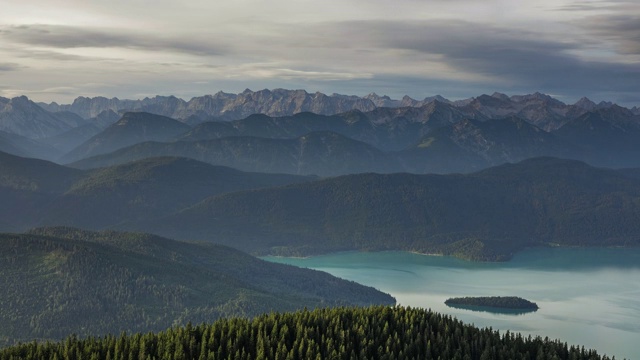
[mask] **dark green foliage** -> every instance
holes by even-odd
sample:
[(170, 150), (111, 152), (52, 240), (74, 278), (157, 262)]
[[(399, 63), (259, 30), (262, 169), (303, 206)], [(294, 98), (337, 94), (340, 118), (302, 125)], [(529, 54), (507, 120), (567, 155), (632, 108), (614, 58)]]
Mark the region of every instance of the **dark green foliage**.
[(64, 225), (95, 229), (100, 229), (127, 222), (164, 216), (195, 204), (211, 196), (234, 191), (275, 186), (313, 180), (315, 178), (290, 175), (247, 173), (229, 168), (213, 166), (190, 159), (176, 158), (152, 158), (117, 166), (86, 171), (69, 168), (41, 160), (22, 158), (0, 152), (0, 231), (20, 232), (34, 226), (53, 225)]
[(322, 272), (265, 262), (233, 249), (209, 244), (184, 243), (142, 233), (89, 232), (71, 228), (42, 228), (27, 234), (0, 234), (0, 329), (0, 345), (33, 339), (60, 339), (73, 333), (83, 336), (122, 332), (159, 331), (176, 324), (210, 321), (226, 316), (254, 316), (265, 312), (291, 310), (306, 307), (349, 305), (394, 304), (393, 298), (371, 288), (336, 278)]
[(23, 359), (27, 360), (70, 359), (161, 359), (165, 360), (182, 359), (371, 359), (512, 359), (535, 360), (539, 359), (588, 360), (609, 359), (583, 347), (570, 346), (557, 340), (527, 337), (509, 332), (502, 335), (491, 329), (479, 329), (447, 316), (425, 310), (400, 307), (372, 307), (368, 308), (339, 308), (279, 314), (273, 313), (252, 319), (223, 319), (212, 324), (175, 328), (156, 334), (152, 333), (88, 338), (83, 340), (73, 336), (59, 343), (27, 343), (0, 351), (0, 360)]
[(313, 178), (290, 175), (248, 173), (229, 168), (209, 165), (192, 159), (167, 157), (163, 158), (151, 158), (117, 166), (93, 170), (77, 182), (53, 203), (47, 207), (47, 212), (37, 225), (65, 225), (96, 229), (119, 225), (122, 223), (164, 216), (193, 205), (211, 196), (235, 191), (275, 186), (313, 180)]
[(594, 168), (580, 162), (540, 157), (516, 164), (505, 165), (468, 175), (421, 175), (399, 174), (386, 175), (370, 174), (352, 175), (285, 187), (227, 194), (209, 199), (193, 207), (159, 221), (138, 225), (145, 229), (176, 237), (222, 242), (248, 251), (266, 253), (282, 253), (283, 247), (289, 251), (309, 254), (343, 250), (412, 250), (421, 252), (449, 254), (473, 260), (505, 260), (522, 247), (555, 244), (577, 246), (640, 246), (640, 182), (617, 171)]
[(515, 309), (530, 309), (537, 310), (538, 308), (537, 304), (522, 298), (511, 296), (494, 296), (490, 297), (472, 297), (450, 298), (445, 301), (445, 304), (450, 305), (465, 305), (474, 306), (493, 307)]

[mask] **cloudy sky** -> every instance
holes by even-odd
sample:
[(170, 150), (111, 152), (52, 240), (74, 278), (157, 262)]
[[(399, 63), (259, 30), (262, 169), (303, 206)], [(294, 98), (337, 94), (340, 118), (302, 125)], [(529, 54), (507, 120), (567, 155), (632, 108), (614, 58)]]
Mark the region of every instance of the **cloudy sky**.
[(373, 92), (398, 98), (405, 94), (418, 98), (440, 94), (453, 100), (496, 91), (512, 94), (543, 92), (572, 103), (584, 95), (596, 101), (609, 100), (628, 106), (640, 105), (640, 1), (504, 0), (323, 0), (192, 0), (188, 1), (144, 0), (9, 0), (2, 3), (0, 17), (0, 96), (9, 97), (24, 95), (38, 101), (69, 102), (78, 95), (129, 98), (172, 94), (186, 99), (219, 91), (239, 92), (245, 89), (283, 88), (346, 94), (364, 95)]

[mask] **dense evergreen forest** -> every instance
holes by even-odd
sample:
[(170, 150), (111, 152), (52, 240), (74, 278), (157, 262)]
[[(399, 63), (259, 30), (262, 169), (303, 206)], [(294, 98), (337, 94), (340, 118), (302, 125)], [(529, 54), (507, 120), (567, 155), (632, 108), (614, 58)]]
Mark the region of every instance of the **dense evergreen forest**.
[(60, 227), (37, 229), (28, 234), (0, 234), (0, 346), (36, 339), (60, 340), (73, 333), (83, 336), (99, 336), (110, 333), (160, 331), (173, 326), (212, 321), (224, 317), (250, 317), (272, 311), (286, 311), (327, 306), (363, 306), (377, 304), (396, 304), (393, 298), (372, 288), (337, 278), (323, 272), (263, 261), (236, 250), (222, 246), (181, 242), (141, 233), (91, 232), (71, 228)]
[(479, 359), (539, 360), (551, 359), (610, 359), (584, 347), (570, 346), (557, 340), (527, 337), (509, 332), (502, 334), (491, 329), (479, 329), (450, 317), (422, 309), (379, 306), (364, 308), (343, 308), (305, 310), (292, 313), (271, 313), (251, 319), (237, 318), (218, 320), (212, 324), (174, 328), (158, 333), (95, 337), (84, 339), (72, 336), (59, 343), (43, 343), (33, 342), (0, 350), (0, 360), (27, 359), (109, 360), (130, 359), (232, 359), (236, 360), (251, 359)]
[(550, 158), (535, 158), (516, 164), (507, 164), (468, 175), (358, 174), (272, 188), (229, 193), (209, 198), (191, 207), (164, 218), (131, 225), (130, 229), (143, 229), (179, 239), (195, 239), (219, 242), (253, 253), (295, 256), (350, 250), (378, 251), (383, 250), (403, 250), (450, 255), (470, 260), (507, 260), (516, 252), (526, 247), (555, 245), (570, 246), (640, 246), (640, 181), (624, 172), (593, 167), (581, 162)]
[(511, 296), (496, 296), (492, 297), (472, 297), (450, 298), (445, 301), (445, 304), (450, 305), (459, 305), (474, 306), (493, 307), (515, 309), (526, 309), (537, 310), (538, 308), (537, 304), (522, 298)]

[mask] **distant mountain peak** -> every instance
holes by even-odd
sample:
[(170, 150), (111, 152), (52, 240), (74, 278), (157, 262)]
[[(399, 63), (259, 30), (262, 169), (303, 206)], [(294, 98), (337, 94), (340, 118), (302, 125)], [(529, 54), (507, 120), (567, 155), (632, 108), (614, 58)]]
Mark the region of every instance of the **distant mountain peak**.
[(506, 94), (497, 92), (495, 92), (490, 96), (501, 100), (509, 101), (509, 97)]
[(590, 111), (596, 108), (597, 107), (596, 103), (592, 101), (586, 97), (583, 97), (575, 103), (574, 106)]

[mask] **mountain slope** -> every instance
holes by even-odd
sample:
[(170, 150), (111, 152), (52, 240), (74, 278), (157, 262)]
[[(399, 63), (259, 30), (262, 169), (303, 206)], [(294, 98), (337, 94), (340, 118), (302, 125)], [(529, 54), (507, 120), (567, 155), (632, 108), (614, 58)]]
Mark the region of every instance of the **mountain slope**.
[(46, 206), (54, 201), (59, 194), (69, 188), (73, 183), (81, 178), (83, 171), (64, 167), (47, 161), (20, 157), (0, 152), (0, 231), (21, 231), (31, 226), (42, 216)]
[(0, 231), (23, 231), (28, 228), (41, 225), (74, 225), (87, 228), (104, 228), (128, 221), (152, 218), (172, 213), (214, 195), (235, 191), (276, 186), (313, 180), (313, 178), (288, 175), (248, 173), (224, 167), (218, 167), (188, 159), (174, 158), (153, 158), (113, 167), (85, 171), (69, 168), (45, 161), (18, 157), (0, 153)]
[(398, 174), (384, 175), (370, 174), (352, 175), (303, 184), (222, 195), (210, 199), (160, 221), (137, 224), (135, 228), (146, 229), (170, 236), (221, 242), (249, 251), (261, 253), (296, 253), (303, 254), (356, 249), (393, 249), (438, 252), (476, 259), (504, 259), (525, 246), (555, 243), (566, 245), (640, 245), (640, 182), (616, 171), (594, 168), (580, 162), (548, 158), (537, 158), (514, 164), (508, 164), (468, 175), (450, 175), (446, 176)]
[(627, 109), (615, 106), (589, 112), (569, 122), (554, 133), (567, 144), (573, 145), (574, 150), (571, 156), (577, 159), (582, 159), (596, 165), (614, 167), (633, 167), (638, 166), (638, 159), (640, 159), (640, 116), (634, 115)]
[(23, 344), (0, 351), (0, 359), (50, 360), (63, 358), (71, 352), (79, 358), (106, 359), (116, 358), (196, 359), (385, 359), (544, 359), (573, 360), (611, 360), (608, 356), (600, 355), (594, 350), (540, 337), (526, 337), (518, 332), (502, 334), (490, 328), (480, 329), (451, 317), (420, 308), (378, 306), (366, 308), (347, 308), (304, 310), (293, 313), (276, 313), (263, 315), (253, 319), (223, 319), (211, 324), (173, 328), (162, 333), (111, 335), (104, 338), (81, 339), (70, 337), (58, 343), (35, 343)]
[(9, 99), (0, 97), (0, 130), (33, 139), (38, 139), (59, 134), (70, 129), (86, 123), (82, 118), (75, 114), (66, 112), (56, 113), (50, 113), (31, 101), (25, 96)]
[(320, 306), (383, 304), (394, 304), (393, 298), (374, 289), (336, 278), (322, 272), (265, 262), (224, 246), (184, 243), (146, 234), (105, 232), (95, 233), (68, 228), (44, 228), (25, 234), (0, 234), (0, 280), (3, 290), (0, 299), (2, 304), (0, 337), (4, 344), (35, 339), (60, 339), (73, 333), (83, 337), (110, 333), (159, 331), (176, 324), (198, 323), (228, 316), (252, 316), (271, 311), (281, 311)]
[(452, 124), (474, 115), (461, 112), (450, 105), (435, 101), (419, 107), (379, 108), (366, 112), (355, 110), (330, 116), (304, 112), (289, 116), (274, 117), (261, 114), (255, 114), (242, 119), (229, 122), (209, 122), (200, 124), (179, 138), (179, 140), (191, 141), (208, 140), (231, 136), (250, 136), (279, 139), (298, 137), (312, 132), (323, 131), (331, 131), (356, 140), (361, 141), (385, 151), (401, 150), (417, 142), (421, 136), (426, 134), (431, 130)]
[(511, 117), (500, 119), (491, 119), (483, 121), (467, 119), (448, 126), (442, 127), (431, 132), (416, 145), (399, 153), (400, 157), (408, 171), (416, 173), (436, 173), (469, 172), (509, 162), (515, 162), (534, 157), (545, 156), (565, 157), (569, 150), (553, 133), (548, 133), (536, 127), (517, 117)]
[(61, 158), (62, 163), (66, 163), (89, 157), (111, 152), (116, 150), (122, 148), (146, 141), (167, 141), (184, 132), (189, 131), (190, 127), (176, 120), (166, 117), (143, 112), (135, 113), (130, 112), (123, 115), (123, 117), (115, 123), (82, 144)]
[(48, 160), (55, 160), (63, 153), (56, 148), (47, 144), (47, 142), (43, 139), (34, 140), (16, 134), (4, 132), (0, 130), (0, 151), (18, 156), (43, 159)]
[(119, 150), (113, 153), (86, 159), (70, 165), (79, 168), (89, 168), (117, 164), (153, 156), (178, 156), (191, 158), (212, 164), (227, 166), (246, 171), (271, 173), (312, 174), (323, 176), (331, 176), (349, 173), (378, 171), (387, 172), (396, 170), (393, 159), (375, 148), (366, 144), (332, 132), (315, 132), (293, 139), (271, 139), (255, 137), (231, 137), (197, 142), (185, 141), (170, 143), (143, 143)]
[(95, 229), (116, 226), (124, 222), (136, 221), (167, 215), (192, 205), (208, 197), (228, 192), (275, 186), (308, 181), (312, 178), (289, 175), (248, 173), (220, 166), (214, 166), (191, 159), (170, 157), (150, 158), (121, 165), (93, 170), (77, 181), (54, 202), (45, 207), (46, 213), (38, 220), (37, 225), (67, 225)]

